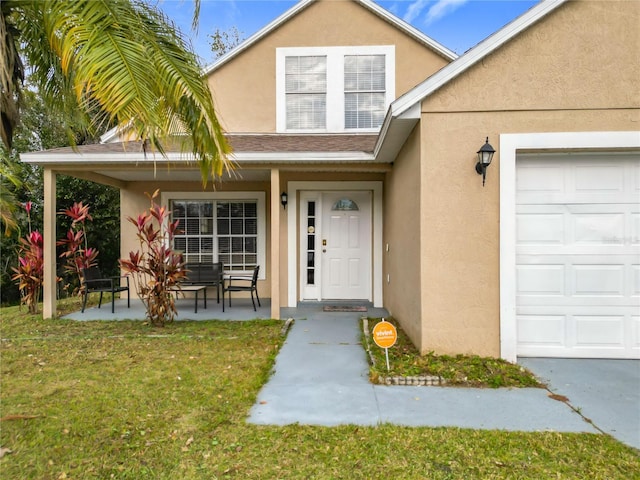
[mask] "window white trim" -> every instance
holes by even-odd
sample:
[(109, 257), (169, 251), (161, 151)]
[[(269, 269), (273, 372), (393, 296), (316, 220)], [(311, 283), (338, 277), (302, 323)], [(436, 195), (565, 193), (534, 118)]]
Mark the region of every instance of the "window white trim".
[(265, 192), (253, 191), (246, 192), (161, 192), (161, 205), (168, 207), (171, 200), (208, 200), (212, 201), (223, 200), (236, 200), (257, 201), (258, 226), (257, 241), (257, 253), (258, 263), (261, 267), (259, 275), (259, 279), (264, 280), (266, 276), (266, 196)]
[(500, 177), (500, 337), (501, 357), (512, 362), (517, 360), (516, 288), (516, 164), (518, 152), (529, 150), (546, 150), (562, 151), (592, 149), (606, 150), (635, 149), (640, 148), (640, 131), (628, 132), (569, 132), (547, 133), (505, 134), (500, 135), (499, 147)]
[(299, 191), (306, 191), (345, 190), (349, 191), (368, 190), (372, 192), (372, 256), (373, 260), (371, 273), (373, 282), (373, 306), (377, 308), (383, 308), (382, 255), (383, 221), (383, 182), (372, 181), (332, 182), (300, 182), (295, 181), (287, 183), (286, 191), (289, 195), (288, 212), (288, 246), (296, 245), (296, 248), (289, 248), (287, 258), (287, 271), (288, 281), (287, 304), (283, 306), (293, 307), (297, 306), (299, 282), (298, 278), (299, 266), (298, 261), (300, 244), (298, 237), (297, 221), (299, 217), (297, 196)]
[[(385, 55), (385, 110), (393, 102), (395, 95), (395, 45), (386, 45), (384, 46), (369, 46), (309, 47), (289, 47), (276, 49), (276, 128), (278, 133), (308, 133), (347, 132), (361, 133), (366, 132), (378, 132), (380, 128), (370, 129), (345, 129), (344, 112), (344, 56), (349, 55)], [(327, 60), (326, 129), (306, 130), (287, 130), (286, 123), (285, 58), (290, 56), (326, 56)]]

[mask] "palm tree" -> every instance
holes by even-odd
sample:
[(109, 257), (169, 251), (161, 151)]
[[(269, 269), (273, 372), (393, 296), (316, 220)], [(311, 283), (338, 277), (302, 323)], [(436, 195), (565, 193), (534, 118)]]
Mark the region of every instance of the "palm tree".
[[(156, 8), (141, 0), (1, 0), (0, 7), (0, 135), (7, 148), (11, 147), (14, 129), (20, 120), (20, 102), (24, 76), (24, 64), (29, 67), (29, 79), (42, 94), (48, 108), (63, 112), (71, 117), (81, 117), (83, 124), (98, 131), (112, 125), (125, 126), (130, 137), (142, 140), (161, 153), (166, 152), (163, 144), (170, 134), (180, 133), (182, 151), (191, 151), (199, 165), (204, 185), (210, 177), (218, 177), (230, 166), (226, 156), (230, 150), (216, 116), (212, 98), (196, 56), (171, 21)], [(199, 5), (196, 1), (195, 25)]]

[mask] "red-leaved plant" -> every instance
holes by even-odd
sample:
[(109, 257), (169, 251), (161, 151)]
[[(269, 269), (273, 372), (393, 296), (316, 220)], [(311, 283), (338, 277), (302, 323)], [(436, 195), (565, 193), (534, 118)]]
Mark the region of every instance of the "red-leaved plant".
[[(82, 285), (82, 270), (97, 265), (96, 259), (99, 252), (94, 248), (88, 246), (86, 231), (86, 220), (92, 221), (93, 220), (89, 212), (89, 206), (85, 205), (81, 202), (75, 202), (72, 206), (60, 213), (68, 216), (72, 221), (71, 225), (66, 235), (63, 239), (57, 241), (57, 246), (65, 246), (66, 250), (59, 256), (66, 260), (63, 268), (64, 272), (68, 273), (76, 277), (78, 281), (78, 285)], [(82, 294), (79, 288), (77, 294)]]
[(17, 281), (21, 296), (21, 304), (26, 304), (30, 314), (36, 314), (38, 311), (38, 304), (42, 288), (44, 267), (43, 256), (43, 236), (38, 230), (32, 231), (30, 214), (33, 203), (29, 201), (24, 205), (27, 212), (29, 228), (29, 232), (24, 238), (20, 238), (19, 252), (18, 257), (18, 266), (11, 269), (15, 272), (11, 279)]
[(140, 250), (129, 252), (129, 259), (120, 259), (120, 265), (123, 271), (130, 274), (138, 294), (146, 308), (146, 315), (151, 324), (157, 326), (164, 326), (167, 322), (172, 322), (177, 312), (174, 299), (170, 289), (176, 286), (185, 275), (184, 266), (182, 256), (171, 248), (175, 236), (178, 231), (178, 221), (168, 222), (169, 213), (165, 207), (157, 204), (155, 200), (160, 192), (156, 190), (153, 195), (146, 194), (151, 203), (150, 208), (136, 218), (128, 217), (128, 221), (136, 227)]

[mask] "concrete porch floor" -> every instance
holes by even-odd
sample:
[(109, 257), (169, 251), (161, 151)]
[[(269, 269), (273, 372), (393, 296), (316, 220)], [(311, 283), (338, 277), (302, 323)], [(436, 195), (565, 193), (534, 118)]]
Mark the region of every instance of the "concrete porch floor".
[[(225, 303), (225, 312), (222, 311), (222, 303), (217, 303), (214, 294), (213, 298), (207, 298), (207, 308), (204, 307), (204, 301), (199, 298), (197, 314), (194, 310), (195, 303), (193, 298), (179, 298), (176, 302), (178, 313), (174, 321), (195, 320), (242, 320), (265, 319), (271, 318), (271, 299), (260, 299), (261, 306), (256, 305), (257, 311), (253, 310), (251, 298), (234, 298), (230, 308), (227, 299)], [(131, 300), (131, 307), (127, 308), (127, 299), (117, 299), (115, 303), (115, 313), (111, 313), (111, 301), (104, 302), (100, 308), (96, 307), (87, 308), (84, 312), (77, 311), (64, 316), (61, 318), (81, 321), (112, 320), (144, 320), (147, 313), (142, 302), (137, 298)]]
[[(180, 298), (176, 300), (178, 314), (175, 318), (176, 321), (187, 320), (235, 320), (271, 319), (271, 298), (260, 298), (261, 307), (256, 304), (257, 311), (254, 311), (250, 298), (233, 298), (231, 307), (229, 307), (227, 298), (225, 304), (225, 312), (222, 311), (222, 303), (217, 303), (215, 296), (211, 295), (207, 298), (207, 308), (205, 309), (203, 300), (199, 298), (197, 314), (194, 310), (194, 298)], [(115, 313), (111, 313), (111, 301), (104, 302), (100, 308), (96, 307), (87, 308), (85, 312), (75, 311), (61, 318), (82, 321), (109, 320), (145, 320), (145, 307), (139, 299), (131, 299), (131, 307), (127, 308), (126, 299), (117, 299), (115, 303)], [(364, 315), (372, 317), (382, 317), (388, 315), (386, 309), (373, 307), (367, 302), (348, 302), (333, 301), (329, 302), (302, 302), (296, 307), (282, 307), (280, 318), (284, 320), (289, 318), (298, 319), (305, 319), (321, 311), (324, 305), (359, 305), (367, 307), (367, 312), (358, 312), (350, 314), (358, 317)]]

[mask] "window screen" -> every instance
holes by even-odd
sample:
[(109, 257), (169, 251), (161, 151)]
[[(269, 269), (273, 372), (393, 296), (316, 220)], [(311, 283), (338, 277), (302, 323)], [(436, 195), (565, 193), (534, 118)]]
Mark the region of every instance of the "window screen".
[(285, 66), (286, 118), (287, 129), (326, 129), (326, 102), (327, 72), (325, 56), (292, 56), (286, 58)]
[(349, 129), (364, 128), (376, 128), (382, 125), (385, 113), (385, 55), (350, 55), (345, 57), (344, 71), (345, 101), (345, 128)]
[(257, 265), (258, 239), (258, 227), (257, 204), (256, 200), (236, 201), (171, 200), (172, 218), (179, 221), (179, 228), (183, 232), (174, 238), (174, 248), (182, 252), (185, 262), (223, 262), (225, 270), (238, 271), (250, 271)]

